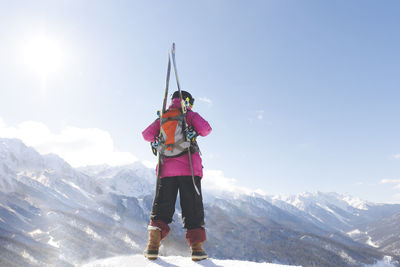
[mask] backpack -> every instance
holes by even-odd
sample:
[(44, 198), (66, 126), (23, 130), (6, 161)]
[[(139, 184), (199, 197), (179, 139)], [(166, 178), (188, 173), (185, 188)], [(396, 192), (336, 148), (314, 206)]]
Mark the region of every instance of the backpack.
[(169, 109), (161, 116), (160, 120), (161, 126), (160, 128), (159, 145), (157, 149), (161, 156), (166, 157), (177, 157), (182, 155), (186, 153), (191, 146), (191, 142), (187, 140), (185, 130), (184, 119), (186, 115), (181, 112), (181, 109)]

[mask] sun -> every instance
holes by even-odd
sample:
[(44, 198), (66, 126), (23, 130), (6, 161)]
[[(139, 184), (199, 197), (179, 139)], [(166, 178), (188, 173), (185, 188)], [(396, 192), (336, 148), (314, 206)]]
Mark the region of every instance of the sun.
[(23, 54), (24, 60), (26, 65), (39, 74), (43, 77), (47, 77), (51, 73), (58, 71), (64, 64), (65, 60), (65, 53), (62, 47), (59, 42), (50, 38), (45, 35), (39, 35), (27, 42), (24, 48)]

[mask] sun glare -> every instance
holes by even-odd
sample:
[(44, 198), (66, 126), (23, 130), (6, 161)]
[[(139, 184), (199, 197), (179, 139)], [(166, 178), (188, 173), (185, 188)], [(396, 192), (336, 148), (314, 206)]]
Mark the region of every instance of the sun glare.
[(40, 35), (26, 43), (24, 50), (24, 60), (26, 64), (33, 70), (39, 73), (40, 75), (45, 76), (60, 69), (64, 63), (65, 59), (65, 55), (63, 49), (57, 41), (51, 39), (44, 35)]

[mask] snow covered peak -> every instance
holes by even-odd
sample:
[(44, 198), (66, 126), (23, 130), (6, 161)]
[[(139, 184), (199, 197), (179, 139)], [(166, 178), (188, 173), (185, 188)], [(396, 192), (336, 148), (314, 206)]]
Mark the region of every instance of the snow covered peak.
[(88, 175), (93, 177), (105, 179), (114, 177), (116, 175), (120, 172), (125, 170), (129, 170), (134, 172), (149, 181), (155, 179), (155, 171), (147, 167), (141, 162), (138, 161), (131, 164), (119, 166), (111, 166), (106, 164), (98, 165), (94, 165), (77, 168), (80, 171)]
[(75, 171), (68, 163), (56, 154), (50, 154), (42, 155), (37, 152), (34, 148), (26, 146), (22, 141), (18, 139), (14, 139), (0, 138), (0, 162), (3, 166), (7, 166), (7, 168), (16, 172), (25, 171), (36, 171), (51, 170), (59, 173), (72, 175)]
[(344, 195), (343, 198), (343, 200), (349, 204), (351, 206), (357, 209), (362, 210), (368, 210), (371, 205), (373, 205), (373, 204), (356, 197), (353, 197), (348, 195)]
[(81, 167), (78, 170), (93, 178), (107, 188), (106, 190), (115, 194), (133, 197), (139, 197), (148, 194), (154, 190), (156, 179), (154, 170), (146, 167), (140, 162), (136, 162), (128, 165), (116, 166), (101, 165)]
[(44, 168), (44, 162), (41, 156), (37, 151), (30, 147), (27, 147), (23, 142), (17, 139), (0, 138), (0, 161), (3, 165), (7, 165), (7, 167), (15, 170), (19, 170), (30, 169), (39, 170)]
[(77, 169), (82, 172), (88, 175), (93, 176), (98, 176), (98, 175), (106, 170), (111, 168), (111, 166), (106, 164), (103, 164), (99, 165), (91, 165), (82, 167), (78, 167)]
[(63, 159), (57, 155), (55, 154), (45, 154), (47, 155), (43, 155), (42, 157), (47, 168), (54, 170), (57, 172), (61, 173), (72, 172), (73, 170), (72, 166)]
[(273, 199), (278, 199), (286, 202), (302, 210), (306, 210), (309, 205), (330, 206), (334, 206), (347, 211), (350, 211), (354, 209), (361, 210), (367, 210), (372, 204), (358, 198), (347, 195), (340, 194), (333, 192), (326, 193), (318, 191), (319, 192), (306, 192), (299, 194), (286, 197), (284, 196), (277, 196)]
[(331, 203), (338, 207), (339, 207), (345, 210), (349, 210), (349, 207), (360, 210), (368, 210), (369, 208), (372, 204), (359, 198), (355, 197), (345, 194), (340, 194), (335, 192), (325, 193), (318, 192), (318, 196), (319, 195), (321, 199), (325, 200), (325, 202)]

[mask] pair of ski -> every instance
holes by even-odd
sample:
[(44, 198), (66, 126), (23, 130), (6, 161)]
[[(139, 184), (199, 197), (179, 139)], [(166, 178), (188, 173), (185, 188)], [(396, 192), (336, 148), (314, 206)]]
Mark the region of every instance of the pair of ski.
[[(186, 114), (187, 110), (185, 102), (183, 98), (178, 77), (175, 56), (175, 43), (172, 44), (171, 52), (174, 70), (177, 86), (179, 93), (182, 111), (182, 114)], [(160, 120), (166, 111), (167, 99), (168, 97), (169, 83), (171, 68), (171, 57), (168, 52), (168, 63), (165, 89), (162, 109), (160, 113)], [(194, 176), (194, 172), (193, 167), (190, 146), (187, 151), (188, 153), (190, 167), (193, 184), (197, 194), (200, 195), (200, 193), (195, 183)], [(162, 161), (160, 153), (158, 153), (157, 179), (160, 179)], [(187, 133), (189, 127), (185, 115), (184, 118), (185, 133)], [(189, 138), (186, 134), (186, 139), (190, 142)]]

